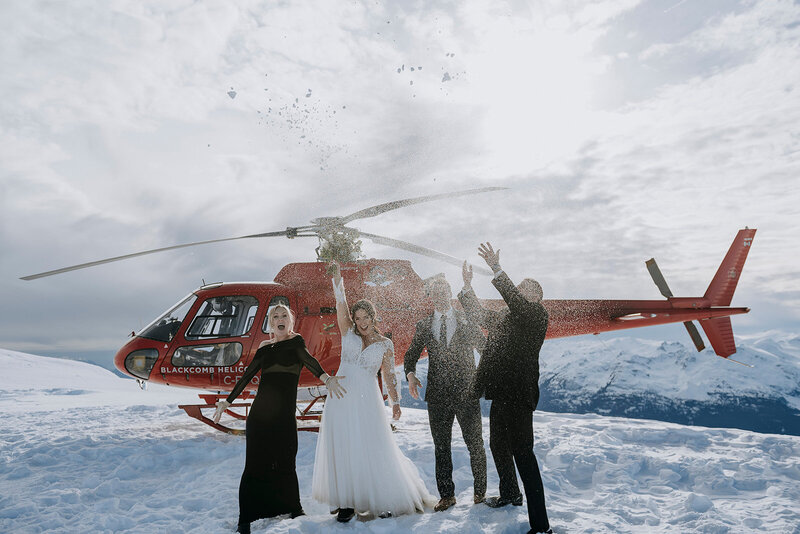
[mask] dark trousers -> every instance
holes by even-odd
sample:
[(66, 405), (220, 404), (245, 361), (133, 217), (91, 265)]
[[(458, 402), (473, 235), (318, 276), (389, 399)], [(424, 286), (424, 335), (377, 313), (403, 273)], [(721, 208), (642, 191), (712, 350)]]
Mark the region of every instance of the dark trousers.
[(529, 520), (531, 528), (534, 532), (542, 532), (549, 529), (549, 521), (547, 516), (542, 479), (533, 449), (534, 445), (532, 411), (530, 407), (512, 402), (493, 400), (490, 411), (490, 446), (500, 481), (500, 496), (504, 498), (512, 498), (520, 494), (515, 468), (519, 473), (522, 480), (528, 505)]
[(428, 409), (429, 421), (435, 448), (435, 467), (437, 486), (441, 498), (455, 496), (455, 487), (452, 476), (453, 467), (451, 449), (452, 432), (454, 420), (457, 419), (470, 456), (470, 461), (474, 482), (474, 493), (479, 496), (486, 493), (487, 463), (482, 433), (482, 419), (479, 402), (476, 398), (471, 400), (457, 403), (428, 403)]

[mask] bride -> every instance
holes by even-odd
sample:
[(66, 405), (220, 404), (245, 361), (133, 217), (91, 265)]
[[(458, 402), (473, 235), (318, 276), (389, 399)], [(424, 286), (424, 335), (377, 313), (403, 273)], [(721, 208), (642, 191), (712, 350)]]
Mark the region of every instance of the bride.
[(381, 517), (424, 511), (424, 506), (433, 506), (437, 501), (427, 490), (414, 464), (402, 454), (393, 437), (376, 377), (379, 367), (388, 391), (395, 419), (400, 418), (399, 393), (394, 372), (394, 348), (391, 340), (381, 335), (375, 327), (375, 307), (367, 300), (359, 300), (350, 312), (347, 305), (339, 265), (333, 262), (333, 280), (339, 330), (342, 334), (341, 347), (341, 362), (337, 375), (349, 394), (342, 398), (328, 397), (325, 404), (316, 451), (312, 485), (312, 497), (338, 509), (338, 521), (347, 523), (357, 512), (370, 512)]

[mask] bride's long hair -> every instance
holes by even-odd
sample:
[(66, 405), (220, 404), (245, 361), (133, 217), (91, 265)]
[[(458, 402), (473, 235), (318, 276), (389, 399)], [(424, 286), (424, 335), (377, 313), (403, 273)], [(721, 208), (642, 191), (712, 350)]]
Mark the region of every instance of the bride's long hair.
[(372, 302), (366, 299), (360, 299), (351, 307), (351, 319), (353, 323), (353, 330), (357, 335), (361, 336), (357, 326), (356, 327), (355, 315), (358, 310), (363, 310), (372, 320), (372, 325), (374, 329), (378, 334), (382, 335), (377, 325), (377, 316), (375, 308)]

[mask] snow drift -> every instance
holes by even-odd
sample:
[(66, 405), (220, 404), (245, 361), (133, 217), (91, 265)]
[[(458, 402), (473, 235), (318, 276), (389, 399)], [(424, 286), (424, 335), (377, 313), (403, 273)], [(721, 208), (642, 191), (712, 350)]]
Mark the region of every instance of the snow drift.
[[(163, 388), (140, 391), (136, 384), (90, 364), (0, 351), (0, 417), (4, 423), (0, 447), (0, 532), (233, 532), (237, 516), (237, 487), (244, 460), (244, 439), (215, 432), (184, 415), (175, 405), (193, 400), (193, 391)], [(800, 438), (592, 415), (567, 415), (539, 412), (535, 413), (536, 451), (541, 465), (551, 519), (555, 532), (738, 532), (753, 529), (775, 532), (800, 532)], [(498, 510), (471, 504), (471, 477), (467, 452), (456, 426), (453, 439), (454, 471), (458, 503), (452, 510), (338, 525), (325, 506), (310, 499), (310, 483), (317, 435), (301, 432), (297, 461), (302, 501), (308, 516), (262, 520), (254, 524), (254, 532), (301, 533), (330, 532), (527, 532), (526, 508), (509, 507)], [(428, 487), (435, 492), (434, 455), (425, 411), (406, 408), (395, 436), (404, 452), (417, 464)], [(496, 490), (498, 481), (490, 460), (489, 489)], [(488, 420), (484, 419), (484, 434), (488, 447)]]

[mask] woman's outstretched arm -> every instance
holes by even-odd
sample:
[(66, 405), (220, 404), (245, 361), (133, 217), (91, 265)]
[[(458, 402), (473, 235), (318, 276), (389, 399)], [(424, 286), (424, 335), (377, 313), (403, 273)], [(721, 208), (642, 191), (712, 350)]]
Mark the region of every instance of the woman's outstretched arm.
[(333, 288), (336, 301), (337, 319), (339, 329), (342, 336), (352, 327), (353, 323), (350, 314), (347, 302), (339, 264), (335, 261), (330, 264), (333, 270)]
[(261, 355), (257, 350), (253, 360), (247, 368), (243, 376), (237, 381), (228, 397), (224, 400), (217, 401), (216, 406), (216, 410), (213, 419), (214, 423), (218, 423), (222, 415), (227, 409), (242, 392), (247, 385), (261, 369), (263, 352)]
[(342, 398), (347, 390), (340, 385), (339, 380), (346, 377), (332, 376), (326, 373), (316, 358), (308, 351), (304, 340), (302, 340), (303, 346), (300, 352), (300, 359), (303, 365), (313, 374), (318, 378), (321, 379), (328, 389), (335, 397)]

